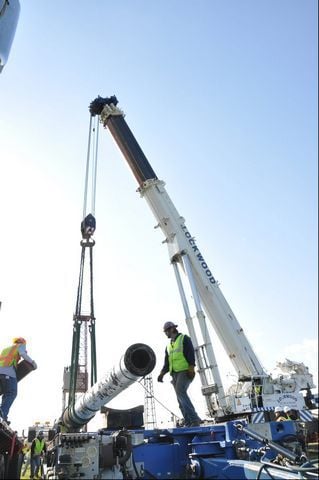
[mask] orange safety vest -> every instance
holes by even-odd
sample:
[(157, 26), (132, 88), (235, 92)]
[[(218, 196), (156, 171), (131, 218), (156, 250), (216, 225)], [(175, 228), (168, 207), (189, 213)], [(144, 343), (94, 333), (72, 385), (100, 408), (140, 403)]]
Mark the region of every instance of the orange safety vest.
[(0, 367), (7, 367), (12, 366), (16, 367), (19, 360), (20, 359), (20, 355), (18, 349), (18, 345), (13, 345), (13, 346), (3, 349), (0, 355)]

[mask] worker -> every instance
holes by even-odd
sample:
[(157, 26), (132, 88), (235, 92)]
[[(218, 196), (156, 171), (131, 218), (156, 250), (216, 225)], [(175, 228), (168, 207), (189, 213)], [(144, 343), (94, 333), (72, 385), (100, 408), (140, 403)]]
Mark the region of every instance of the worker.
[(4, 421), (6, 421), (9, 425), (8, 418), (8, 413), (17, 395), (17, 383), (16, 368), (21, 357), (32, 365), (35, 370), (37, 367), (35, 361), (30, 358), (26, 350), (26, 340), (21, 337), (17, 337), (12, 340), (12, 345), (3, 349), (0, 355), (0, 381), (2, 393), (2, 402), (0, 406), (0, 415)]
[(254, 407), (261, 407), (263, 406), (262, 391), (262, 385), (258, 382), (260, 382), (258, 379), (257, 382), (252, 386), (251, 399), (253, 408)]
[(201, 421), (187, 393), (189, 387), (195, 376), (195, 356), (193, 344), (189, 336), (179, 333), (176, 325), (172, 322), (166, 322), (163, 327), (164, 332), (171, 341), (165, 350), (165, 357), (163, 367), (157, 379), (158, 382), (163, 382), (164, 375), (169, 372), (172, 378), (172, 382), (177, 398), (178, 403), (184, 419), (184, 425), (188, 427), (199, 426)]
[(298, 415), (296, 411), (297, 410), (295, 410), (288, 406), (285, 406), (284, 408), (284, 412), (287, 418), (287, 420), (291, 420), (293, 421), (298, 419)]
[(255, 384), (254, 388), (256, 400), (257, 400), (257, 407), (261, 407), (263, 406), (262, 391), (262, 385), (258, 384)]
[(33, 479), (37, 477), (39, 472), (40, 467), (42, 467), (43, 457), (47, 450), (46, 445), (46, 443), (44, 439), (44, 433), (41, 429), (38, 433), (36, 438), (34, 438), (31, 444), (31, 472), (30, 479)]
[(275, 413), (275, 421), (286, 421), (287, 419), (287, 418), (284, 413), (281, 407), (280, 406), (276, 406), (274, 411)]
[(21, 472), (21, 477), (27, 476), (26, 475), (26, 473), (31, 463), (30, 454), (31, 456), (31, 451), (29, 443), (26, 441), (22, 449), (22, 452), (24, 456), (23, 464)]

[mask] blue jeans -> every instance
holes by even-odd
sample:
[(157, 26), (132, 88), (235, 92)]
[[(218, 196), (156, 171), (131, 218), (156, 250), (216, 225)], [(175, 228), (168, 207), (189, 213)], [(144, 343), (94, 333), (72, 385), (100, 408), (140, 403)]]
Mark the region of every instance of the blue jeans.
[(40, 467), (41, 467), (41, 455), (35, 455), (31, 456), (31, 478), (35, 477), (38, 475)]
[(0, 407), (1, 408), (4, 420), (7, 420), (8, 414), (11, 407), (17, 395), (17, 380), (16, 378), (5, 375), (0, 375), (1, 379), (1, 383), (3, 391), (2, 400)]
[(172, 383), (176, 394), (179, 407), (184, 418), (185, 424), (188, 427), (191, 423), (200, 421), (200, 418), (196, 412), (194, 407), (187, 393), (187, 389), (188, 389), (192, 381), (187, 375), (187, 371), (180, 372), (172, 372)]

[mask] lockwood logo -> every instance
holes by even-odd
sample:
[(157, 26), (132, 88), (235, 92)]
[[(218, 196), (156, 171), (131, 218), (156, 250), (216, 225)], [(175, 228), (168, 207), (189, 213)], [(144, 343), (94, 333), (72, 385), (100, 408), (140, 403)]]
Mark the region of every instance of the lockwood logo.
[(216, 281), (212, 273), (209, 269), (207, 264), (201, 254), (196, 244), (194, 239), (190, 233), (187, 229), (185, 225), (181, 225), (181, 227), (184, 232), (185, 236), (187, 239), (189, 244), (194, 252), (196, 257), (204, 271), (210, 283), (214, 284), (217, 282)]
[(289, 394), (284, 394), (278, 398), (278, 402), (283, 402), (281, 401), (289, 399), (295, 401), (293, 402), (297, 402), (297, 400), (298, 400), (296, 396)]

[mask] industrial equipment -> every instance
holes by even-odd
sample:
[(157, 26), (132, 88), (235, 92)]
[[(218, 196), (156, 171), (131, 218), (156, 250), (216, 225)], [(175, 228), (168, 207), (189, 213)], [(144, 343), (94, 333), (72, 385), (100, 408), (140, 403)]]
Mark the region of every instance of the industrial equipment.
[(119, 364), (115, 366), (84, 394), (80, 396), (74, 405), (67, 407), (56, 427), (56, 435), (48, 447), (47, 472), (47, 478), (123, 478), (121, 472), (127, 468), (127, 463), (132, 460), (132, 438), (133, 434), (123, 430), (123, 424), (119, 432), (83, 432), (84, 428), (100, 409), (140, 378), (148, 375), (155, 368), (156, 358), (154, 352), (150, 347), (141, 343), (131, 345), (120, 359)]
[[(75, 478), (98, 479), (160, 479), (179, 478), (200, 479), (205, 478), (228, 479), (248, 479), (252, 478), (279, 479), (316, 478), (318, 467), (307, 459), (298, 440), (295, 422), (271, 422), (255, 425), (248, 425), (246, 420), (231, 421), (222, 423), (191, 428), (151, 429), (145, 430), (137, 419), (135, 427), (131, 409), (128, 416), (115, 410), (115, 415), (106, 426), (95, 431), (83, 431), (86, 424), (92, 419), (96, 412), (122, 392), (140, 377), (146, 377), (155, 367), (155, 354), (151, 348), (143, 344), (134, 344), (128, 348), (117, 366), (113, 367), (103, 378), (77, 400), (74, 409), (67, 408), (56, 426), (56, 433), (48, 444), (45, 474), (45, 478), (50, 480)], [(139, 414), (136, 408), (135, 414), (138, 418)]]
[(125, 425), (119, 422), (117, 428), (102, 428), (93, 432), (58, 433), (49, 445), (45, 478), (53, 480), (74, 478), (97, 479), (188, 479), (258, 479), (291, 479), (318, 478), (318, 465), (309, 461), (303, 452), (297, 439), (294, 422), (268, 422), (259, 426), (258, 432), (250, 427), (246, 421), (242, 420), (191, 428), (155, 429), (150, 430), (138, 429), (127, 429)]
[(86, 393), (79, 397), (75, 404), (68, 407), (62, 415), (62, 425), (71, 431), (75, 431), (86, 425), (89, 420), (92, 419), (96, 412), (102, 407), (139, 378), (147, 375), (154, 369), (156, 361), (155, 355), (152, 349), (147, 345), (138, 343), (130, 346), (120, 360), (119, 365), (111, 370), (98, 382), (89, 389)]

